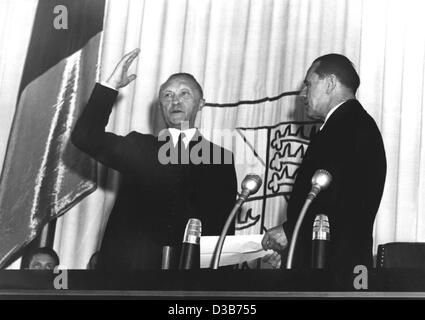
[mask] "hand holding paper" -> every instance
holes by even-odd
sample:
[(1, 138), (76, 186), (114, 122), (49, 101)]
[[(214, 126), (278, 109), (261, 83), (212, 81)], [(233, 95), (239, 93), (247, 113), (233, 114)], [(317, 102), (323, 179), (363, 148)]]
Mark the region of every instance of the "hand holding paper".
[[(235, 236), (227, 236), (224, 243), (222, 254), (220, 260), (220, 266), (223, 266), (237, 264), (256, 259), (261, 258), (267, 255), (273, 254), (272, 250), (265, 251), (260, 243), (264, 235), (237, 235)], [(202, 236), (200, 246), (201, 252), (201, 268), (207, 268), (211, 267), (214, 252), (219, 236)]]

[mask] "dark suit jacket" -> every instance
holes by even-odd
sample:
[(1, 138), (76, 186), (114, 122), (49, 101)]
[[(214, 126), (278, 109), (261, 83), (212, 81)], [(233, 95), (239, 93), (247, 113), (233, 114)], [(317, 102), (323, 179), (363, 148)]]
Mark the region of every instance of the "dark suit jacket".
[(288, 206), (287, 215), (287, 221), (283, 226), (289, 242), (297, 219), (311, 187), (311, 179), (316, 169), (325, 169), (331, 173), (333, 180), (329, 188), (321, 192), (311, 206), (306, 215), (299, 234), (292, 267), (310, 267), (311, 261), (312, 228), (314, 219), (317, 214), (325, 214), (329, 217), (331, 238), (329, 256), (327, 262), (327, 267), (351, 270), (356, 265), (372, 266), (373, 224), (382, 196), (386, 174), (386, 160), (384, 147), (381, 135), (374, 121), (357, 100), (349, 100), (343, 104), (331, 115), (323, 128), (311, 141), (298, 172)]
[[(79, 148), (107, 166), (117, 170), (122, 174), (122, 180), (117, 199), (109, 219), (102, 244), (99, 259), (99, 268), (112, 270), (121, 269), (160, 269), (161, 263), (162, 245), (172, 245), (179, 251), (188, 218), (197, 218), (202, 221), (202, 235), (219, 235), (228, 215), (232, 208), (236, 198), (237, 185), (232, 153), (208, 141), (198, 132), (190, 143), (189, 152), (194, 150), (212, 162), (214, 156), (219, 156), (221, 163), (226, 159), (228, 164), (195, 164), (191, 161), (187, 164), (163, 164), (164, 153), (170, 158), (177, 153), (170, 140), (170, 136), (158, 138), (154, 136), (132, 132), (125, 137), (105, 132), (105, 128), (118, 92), (97, 84), (87, 105), (76, 124), (72, 136), (72, 142)], [(229, 232), (234, 233), (234, 228)]]

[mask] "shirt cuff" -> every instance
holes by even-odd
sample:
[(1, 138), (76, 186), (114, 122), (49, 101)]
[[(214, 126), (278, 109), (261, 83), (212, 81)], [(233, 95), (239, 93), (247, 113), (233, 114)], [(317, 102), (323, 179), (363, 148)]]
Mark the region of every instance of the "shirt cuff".
[(105, 81), (99, 82), (99, 84), (103, 86), (104, 86), (113, 90), (118, 91), (118, 89), (112, 86), (112, 85)]

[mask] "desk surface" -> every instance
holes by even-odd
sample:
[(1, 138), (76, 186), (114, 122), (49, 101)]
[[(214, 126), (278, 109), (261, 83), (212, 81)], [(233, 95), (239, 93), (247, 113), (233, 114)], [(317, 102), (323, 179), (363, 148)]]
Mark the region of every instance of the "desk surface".
[[(58, 274), (46, 271), (0, 271), (0, 295), (7, 296), (22, 293), (29, 295), (46, 296), (58, 294), (76, 296), (100, 295), (105, 296), (172, 297), (181, 298), (206, 297), (234, 297), (238, 298), (253, 297), (257, 298), (324, 297), (395, 297), (399, 296), (408, 297), (425, 297), (425, 270), (411, 270), (405, 269), (391, 270), (370, 270), (367, 275), (367, 290), (357, 290), (354, 283), (358, 275), (351, 272), (334, 272), (303, 270), (299, 271), (291, 270), (199, 270), (181, 271), (152, 271), (117, 273), (103, 273), (94, 271), (60, 270)], [(66, 290), (57, 290), (57, 284), (66, 284)]]

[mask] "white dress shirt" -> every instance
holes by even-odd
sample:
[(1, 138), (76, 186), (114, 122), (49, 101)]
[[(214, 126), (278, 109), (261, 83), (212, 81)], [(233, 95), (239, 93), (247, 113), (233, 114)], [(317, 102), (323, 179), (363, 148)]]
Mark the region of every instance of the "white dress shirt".
[(182, 133), (184, 133), (184, 138), (183, 136), (182, 140), (186, 148), (188, 147), (189, 143), (192, 139), (196, 132), (196, 128), (192, 128), (184, 130), (180, 130), (175, 128), (168, 128), (169, 131), (171, 135), (174, 147), (176, 146), (178, 142), (179, 136)]
[(105, 81), (102, 81), (98, 83), (101, 84), (101, 85), (109, 88), (113, 90), (118, 91), (118, 89), (112, 86), (112, 85)]

